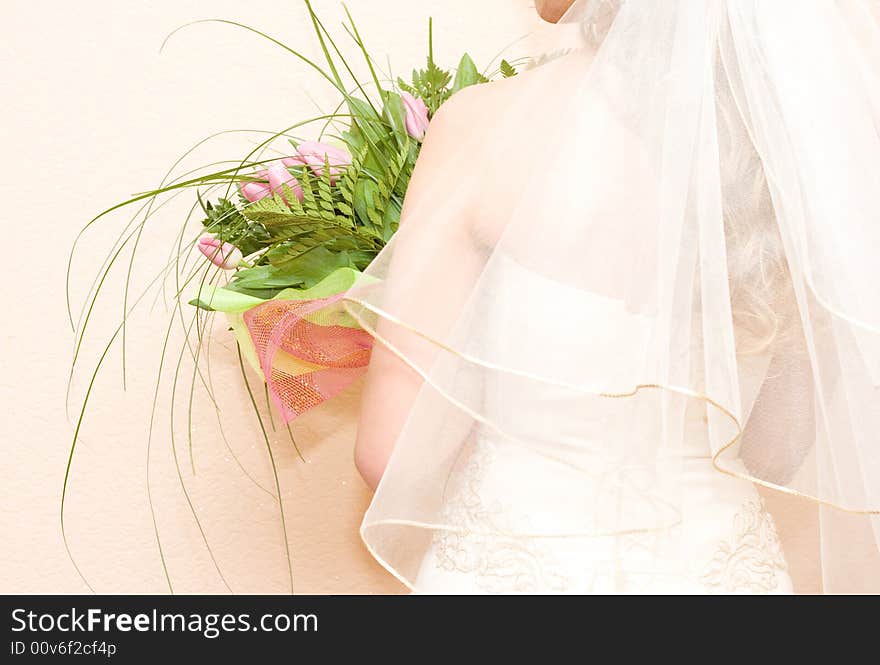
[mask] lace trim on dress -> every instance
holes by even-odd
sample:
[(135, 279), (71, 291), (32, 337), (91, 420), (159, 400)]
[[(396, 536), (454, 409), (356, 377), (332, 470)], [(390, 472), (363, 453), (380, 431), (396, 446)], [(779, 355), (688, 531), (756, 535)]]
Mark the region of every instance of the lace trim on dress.
[(444, 508), (443, 520), (456, 527), (456, 531), (437, 531), (433, 537), (436, 565), (442, 570), (473, 575), (479, 588), (489, 593), (511, 593), (566, 592), (570, 586), (570, 580), (563, 575), (553, 572), (557, 565), (550, 553), (533, 539), (506, 535), (514, 530), (506, 511), (499, 500), (488, 505), (482, 500), (480, 488), (491, 460), (491, 452), (487, 446), (476, 443), (460, 475), (458, 487)]
[[(454, 476), (454, 485), (442, 513), (444, 521), (456, 530), (438, 530), (433, 535), (434, 563), (441, 571), (472, 576), (477, 587), (488, 593), (544, 593), (587, 592), (587, 588), (577, 590), (550, 548), (537, 539), (512, 535), (516, 531), (528, 531), (526, 524), (512, 520), (509, 509), (499, 500), (486, 501), (481, 490), (494, 456), (491, 444), (477, 441), (471, 448), (467, 457)], [(780, 574), (787, 573), (787, 565), (773, 518), (766, 510), (763, 499), (756, 497), (747, 501), (734, 516), (732, 535), (719, 544), (715, 554), (705, 567), (700, 577), (691, 577), (708, 593), (770, 593), (780, 586)], [(595, 577), (612, 576), (617, 589), (631, 593), (650, 589), (651, 575), (630, 575), (621, 571), (616, 575), (606, 570), (594, 570), (590, 573)], [(627, 556), (639, 557), (633, 550), (638, 547), (653, 549), (653, 543), (643, 535), (618, 538), (617, 544)]]
[(766, 510), (763, 499), (757, 498), (747, 502), (734, 518), (734, 535), (731, 540), (722, 542), (701, 578), (703, 584), (711, 593), (770, 593), (779, 587), (779, 574), (787, 572), (787, 565), (773, 518)]

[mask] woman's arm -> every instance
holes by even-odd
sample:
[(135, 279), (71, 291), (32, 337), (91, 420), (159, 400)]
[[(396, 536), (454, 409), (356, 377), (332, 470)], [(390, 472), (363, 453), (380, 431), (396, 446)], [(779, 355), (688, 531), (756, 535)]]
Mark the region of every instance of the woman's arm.
[[(470, 228), (467, 194), (461, 191), (468, 151), (462, 147), (472, 130), (468, 91), (463, 91), (447, 103), (433, 118), (408, 190), (401, 217), (401, 228), (394, 240), (393, 255), (383, 295), (383, 308), (396, 314), (405, 311), (406, 322), (429, 334), (447, 331), (454, 324), (463, 302), (482, 267), (482, 254), (475, 245)], [(368, 485), (375, 490), (384, 472), (392, 451), (423, 382), (420, 374), (378, 341), (374, 348), (364, 391), (355, 454), (357, 468)], [(377, 325), (378, 337), (387, 340), (423, 368), (429, 368), (438, 349), (405, 329), (382, 318)], [(429, 276), (443, 275), (442, 285)]]
[[(547, 136), (558, 130), (559, 116), (553, 112), (563, 91), (556, 89), (554, 71), (564, 68), (584, 69), (586, 56), (563, 58), (510, 79), (465, 88), (446, 102), (432, 120), (406, 196), (400, 229), (393, 240), (392, 255), (382, 298), (383, 308), (397, 314), (404, 311), (406, 323), (436, 339), (445, 339), (456, 324), (492, 249), (501, 237), (526, 184), (529, 141), (522, 137)], [(375, 345), (363, 397), (355, 460), (358, 468), (368, 485), (376, 488), (423, 383), (422, 377), (382, 344)], [(430, 368), (439, 349), (396, 324), (381, 320), (376, 331), (421, 368)]]

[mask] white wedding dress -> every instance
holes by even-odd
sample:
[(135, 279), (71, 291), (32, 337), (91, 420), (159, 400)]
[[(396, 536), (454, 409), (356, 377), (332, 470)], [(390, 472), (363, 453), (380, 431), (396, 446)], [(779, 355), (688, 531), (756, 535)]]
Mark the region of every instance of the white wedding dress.
[[(700, 403), (687, 410), (679, 502), (680, 522), (670, 530), (602, 536), (537, 537), (512, 535), (534, 533), (536, 524), (546, 533), (575, 533), (594, 500), (598, 481), (563, 468), (556, 457), (483, 432), (472, 437), (450, 482), (442, 514), (449, 529), (436, 530), (413, 587), (418, 592), (435, 594), (512, 593), (792, 593), (792, 585), (772, 517), (751, 482), (720, 473), (712, 464)], [(581, 348), (584, 356), (572, 361), (614, 363), (614, 358), (587, 358), (593, 345), (584, 340), (584, 326), (562, 319), (554, 329), (529, 324), (544, 313), (571, 311), (573, 301), (595, 300), (588, 308), (578, 308), (579, 317), (592, 310), (590, 336), (614, 335), (639, 327), (614, 301), (573, 293), (508, 259), (502, 259), (494, 276), (506, 284), (488, 320), (499, 356), (516, 355), (525, 343), (534, 349)], [(486, 386), (486, 416), (508, 430), (521, 431), (538, 423), (559, 440), (559, 449), (570, 459), (574, 448), (604, 434), (600, 423), (593, 422), (570, 391), (547, 385), (540, 396), (509, 389), (510, 383), (502, 380)], [(528, 331), (515, 337), (509, 335), (511, 326)]]
[(791, 593), (793, 587), (775, 526), (756, 489), (779, 492), (813, 507), (792, 530), (819, 536), (812, 555), (826, 593), (880, 589), (880, 321), (876, 249), (880, 244), (877, 193), (880, 189), (880, 5), (874, 0), (787, 2), (780, 0), (578, 0), (569, 19), (584, 47), (517, 76), (452, 98), (431, 123), (396, 234), (346, 297), (346, 313), (376, 339), (367, 408), (383, 415), (365, 419), (367, 450), (394, 449), (360, 529), (364, 543), (376, 559), (415, 593)]

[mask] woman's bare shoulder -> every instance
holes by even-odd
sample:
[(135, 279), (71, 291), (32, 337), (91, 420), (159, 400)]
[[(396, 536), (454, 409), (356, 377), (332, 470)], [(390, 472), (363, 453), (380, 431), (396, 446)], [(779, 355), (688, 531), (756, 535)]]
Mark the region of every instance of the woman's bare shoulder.
[(437, 112), (429, 129), (429, 135), (446, 139), (453, 135), (465, 136), (484, 131), (490, 127), (497, 127), (501, 118), (510, 124), (539, 124), (542, 117), (553, 118), (554, 105), (558, 102), (558, 95), (548, 94), (562, 73), (575, 67), (583, 66), (576, 55), (567, 56), (521, 73), (513, 77), (469, 87), (453, 95)]
[[(477, 198), (498, 202), (510, 193), (503, 188), (515, 187), (523, 170), (511, 168), (512, 164), (528, 159), (528, 151), (522, 150), (527, 137), (543, 136), (558, 123), (558, 105), (565, 103), (558, 88), (560, 79), (566, 76), (564, 68), (571, 66), (565, 59), (559, 59), (510, 78), (469, 87), (456, 93), (439, 109), (430, 122), (407, 197), (410, 207), (440, 192), (456, 191), (459, 200), (466, 200), (461, 182), (479, 182), (481, 186), (469, 189)], [(487, 173), (505, 172), (504, 178), (486, 178)], [(478, 201), (468, 201), (472, 210)]]

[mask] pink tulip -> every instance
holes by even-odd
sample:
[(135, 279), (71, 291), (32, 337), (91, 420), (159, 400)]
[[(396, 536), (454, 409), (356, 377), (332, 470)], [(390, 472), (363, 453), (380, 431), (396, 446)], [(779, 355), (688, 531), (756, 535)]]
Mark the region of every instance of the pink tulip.
[(319, 177), (323, 177), (325, 162), (329, 162), (331, 184), (335, 184), (336, 179), (343, 169), (351, 164), (352, 160), (351, 154), (343, 148), (315, 141), (306, 141), (298, 144), (296, 156), (285, 158), (281, 161), (287, 166), (308, 165), (314, 174)]
[(271, 195), (271, 189), (268, 184), (256, 182), (249, 182), (241, 186), (241, 192), (245, 199), (252, 203)]
[(424, 101), (406, 92), (402, 92), (401, 97), (404, 106), (405, 114), (405, 125), (407, 133), (413, 138), (421, 141), (426, 133), (429, 123), (429, 111)]
[[(245, 199), (252, 203), (277, 193), (284, 198), (283, 189), (284, 184), (291, 188), (299, 200), (303, 200), (303, 192), (298, 182), (282, 164), (276, 164), (267, 169), (261, 170), (255, 173), (255, 177), (269, 182), (258, 182), (254, 181), (245, 183), (240, 186), (240, 190)], [(292, 158), (284, 158), (281, 163), (293, 166)], [(298, 166), (304, 162), (296, 162)]]
[[(272, 191), (268, 184), (263, 182), (247, 182), (240, 185), (240, 190), (243, 197), (251, 203), (272, 195)], [(268, 180), (268, 172), (264, 170), (256, 172), (255, 177), (264, 180)]]
[(285, 166), (277, 163), (276, 165), (270, 166), (267, 172), (268, 183), (272, 193), (280, 195), (287, 203), (286, 198), (283, 193), (283, 185), (287, 185), (293, 192), (296, 197), (301, 201), (303, 198), (303, 191), (295, 177), (291, 174)]
[(242, 263), (243, 257), (242, 252), (236, 247), (230, 243), (221, 241), (221, 240), (212, 236), (204, 236), (198, 240), (198, 249), (216, 266), (222, 269), (227, 270), (233, 269), (237, 267)]

